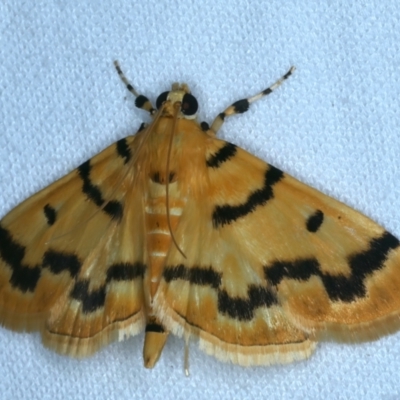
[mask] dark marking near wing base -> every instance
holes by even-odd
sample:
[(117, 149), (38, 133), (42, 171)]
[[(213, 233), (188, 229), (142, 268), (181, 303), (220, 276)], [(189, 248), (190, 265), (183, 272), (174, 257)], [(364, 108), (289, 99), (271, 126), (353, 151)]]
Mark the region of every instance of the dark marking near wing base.
[(314, 233), (319, 230), (319, 229), (322, 224), (324, 219), (324, 215), (322, 211), (318, 210), (313, 213), (313, 214), (309, 216), (306, 223), (306, 227), (309, 232), (313, 232)]
[(131, 152), (127, 142), (126, 138), (123, 138), (116, 142), (116, 148), (117, 152), (120, 157), (124, 158), (124, 162), (126, 165), (131, 158)]
[[(150, 178), (151, 180), (156, 183), (165, 185), (166, 183), (166, 181), (165, 176), (160, 174), (160, 172), (156, 172), (152, 174), (151, 173)], [(175, 172), (170, 172), (169, 175), (168, 179), (170, 184), (171, 183), (174, 182), (176, 176)]]
[(237, 147), (233, 144), (226, 142), (225, 145), (220, 148), (216, 153), (209, 157), (206, 161), (207, 166), (213, 168), (218, 168), (225, 162), (234, 157), (237, 152)]
[(262, 188), (251, 193), (245, 203), (233, 206), (228, 204), (216, 206), (212, 214), (213, 226), (216, 228), (231, 223), (244, 216), (254, 211), (257, 206), (265, 205), (269, 200), (273, 198), (273, 186), (282, 179), (284, 175), (282, 171), (270, 165), (269, 168), (265, 173), (264, 184)]
[(333, 301), (351, 302), (360, 297), (364, 297), (366, 293), (365, 279), (376, 271), (382, 269), (390, 251), (396, 248), (400, 245), (399, 240), (386, 231), (380, 238), (371, 239), (367, 250), (356, 253), (348, 257), (348, 261), (351, 272), (348, 276), (343, 274), (335, 275), (331, 275), (321, 270), (320, 265), (317, 259), (313, 258), (291, 261), (280, 261), (264, 267), (265, 278), (273, 285), (277, 285), (284, 279), (293, 279), (302, 281), (306, 281), (313, 276), (317, 276), (321, 278), (322, 282), (329, 297)]
[(48, 225), (50, 225), (50, 226), (54, 224), (56, 220), (57, 214), (56, 210), (51, 206), (48, 204), (46, 204), (43, 209)]
[(98, 288), (91, 290), (89, 288), (90, 281), (88, 279), (78, 280), (71, 291), (70, 296), (82, 304), (82, 313), (89, 313), (94, 312), (100, 308), (104, 307), (107, 294), (107, 286), (112, 281), (133, 281), (138, 278), (143, 278), (146, 267), (144, 264), (137, 262), (133, 264), (129, 263), (120, 263), (111, 265), (107, 271), (106, 283)]
[(163, 277), (167, 283), (176, 280), (181, 279), (200, 286), (209, 286), (217, 291), (218, 302), (217, 305), (219, 312), (239, 320), (248, 321), (253, 318), (255, 309), (262, 306), (269, 307), (279, 303), (273, 292), (264, 286), (250, 285), (248, 289), (248, 298), (243, 298), (229, 295), (226, 290), (220, 288), (222, 281), (222, 274), (214, 271), (212, 267), (205, 268), (199, 267), (188, 268), (182, 265), (171, 267), (166, 267), (163, 273)]
[(161, 183), (160, 177), (160, 173), (159, 172), (155, 172), (151, 177), (151, 180), (156, 183)]
[(210, 128), (209, 124), (207, 122), (203, 121), (200, 125), (202, 130), (203, 131), (205, 132), (209, 130)]
[(114, 220), (121, 220), (123, 213), (123, 207), (120, 201), (113, 200), (107, 202), (103, 199), (102, 194), (100, 188), (92, 183), (90, 179), (90, 173), (91, 169), (90, 160), (89, 160), (79, 166), (77, 170), (83, 182), (82, 190), (86, 195), (92, 201)]

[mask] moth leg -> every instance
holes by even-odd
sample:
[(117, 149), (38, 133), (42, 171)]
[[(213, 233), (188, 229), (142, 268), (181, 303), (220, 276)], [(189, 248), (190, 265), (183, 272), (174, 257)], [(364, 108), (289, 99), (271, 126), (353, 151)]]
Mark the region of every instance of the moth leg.
[(291, 76), (295, 69), (296, 68), (292, 66), (286, 74), (284, 75), (273, 84), (261, 92), (251, 97), (234, 102), (234, 103), (216, 117), (211, 126), (211, 130), (215, 135), (223, 124), (226, 117), (246, 112), (249, 108), (250, 104), (258, 100), (271, 93), (282, 84), (285, 80)]
[(185, 339), (185, 343), (184, 360), (184, 367), (185, 375), (188, 377), (190, 375), (189, 370), (189, 336), (186, 336)]
[(146, 111), (150, 113), (150, 115), (154, 115), (156, 112), (151, 103), (147, 97), (138, 93), (133, 87), (128, 80), (122, 71), (119, 64), (117, 60), (115, 60), (114, 65), (120, 78), (127, 88), (136, 98), (135, 103), (136, 107), (137, 107)]

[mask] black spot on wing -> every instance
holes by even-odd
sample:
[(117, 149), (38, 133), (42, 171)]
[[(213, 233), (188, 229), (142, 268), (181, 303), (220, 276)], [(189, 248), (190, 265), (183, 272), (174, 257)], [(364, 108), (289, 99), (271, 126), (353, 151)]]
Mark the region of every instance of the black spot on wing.
[(218, 168), (225, 162), (234, 157), (237, 152), (237, 147), (233, 144), (226, 142), (224, 146), (223, 146), (214, 154), (209, 157), (206, 161), (207, 166), (213, 168)]
[(25, 255), (25, 247), (21, 245), (14, 239), (9, 231), (0, 226), (0, 258), (9, 266), (12, 271), (10, 282), (11, 286), (23, 292), (33, 292), (35, 289), (41, 274), (41, 269), (39, 265), (31, 266), (22, 263), (22, 261)]
[(89, 160), (78, 167), (77, 171), (83, 182), (82, 191), (84, 194), (114, 220), (121, 220), (123, 213), (123, 207), (121, 202), (115, 200), (107, 201), (103, 200), (102, 194), (100, 188), (92, 183), (90, 177), (90, 173), (91, 169), (90, 160)]
[(220, 288), (223, 277), (221, 273), (214, 271), (212, 267), (205, 268), (197, 267), (190, 268), (182, 265), (172, 267), (166, 267), (163, 273), (163, 277), (167, 283), (176, 280), (181, 279), (200, 286), (209, 286), (216, 291), (218, 300), (217, 306), (220, 313), (230, 316), (232, 318), (240, 320), (251, 320), (254, 315), (254, 310), (259, 307), (269, 307), (279, 303), (273, 292), (264, 286), (250, 285), (248, 288), (248, 297), (244, 298), (234, 296), (230, 296), (226, 290)]
[(116, 146), (117, 154), (124, 159), (124, 163), (126, 164), (131, 158), (131, 151), (128, 145), (126, 137), (116, 142)]
[(365, 279), (376, 271), (382, 269), (390, 251), (400, 246), (399, 240), (386, 231), (382, 236), (371, 240), (368, 249), (349, 256), (348, 263), (351, 271), (349, 275), (340, 274), (336, 275), (332, 275), (322, 271), (318, 260), (315, 258), (302, 259), (293, 261), (277, 261), (268, 266), (264, 267), (265, 278), (273, 285), (277, 285), (284, 279), (293, 279), (303, 281), (307, 280), (314, 276), (320, 277), (322, 282), (329, 297), (333, 301), (338, 301), (351, 302), (357, 298), (366, 296)]
[(44, 214), (46, 218), (48, 225), (52, 225), (55, 223), (57, 215), (56, 210), (48, 204), (46, 204), (43, 209)]
[(322, 211), (320, 210), (316, 210), (313, 214), (309, 216), (306, 222), (306, 227), (308, 231), (314, 233), (319, 230), (319, 229), (322, 224), (324, 219), (324, 215)]
[(251, 193), (248, 197), (245, 203), (233, 206), (228, 204), (215, 206), (212, 216), (213, 226), (216, 228), (231, 223), (244, 216), (254, 211), (257, 206), (265, 205), (270, 200), (273, 198), (273, 186), (282, 179), (284, 175), (282, 171), (270, 165), (265, 174), (263, 187)]

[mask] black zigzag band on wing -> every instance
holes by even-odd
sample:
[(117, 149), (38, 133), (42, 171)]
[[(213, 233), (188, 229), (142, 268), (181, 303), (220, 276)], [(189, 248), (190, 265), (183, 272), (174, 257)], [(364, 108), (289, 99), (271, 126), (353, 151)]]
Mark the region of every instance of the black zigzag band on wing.
[(124, 163), (126, 164), (131, 158), (131, 151), (128, 145), (126, 138), (123, 138), (116, 142), (116, 146), (117, 154), (124, 159)]
[[(333, 276), (322, 272), (317, 259), (311, 258), (292, 261), (277, 261), (268, 266), (264, 267), (265, 279), (273, 285), (278, 285), (282, 280), (287, 278), (302, 281), (307, 281), (313, 276), (320, 277), (331, 300), (348, 302), (352, 301), (357, 297), (362, 297), (366, 295), (364, 279), (375, 271), (384, 267), (384, 263), (390, 251), (400, 246), (399, 240), (387, 232), (379, 238), (371, 240), (369, 249), (352, 255), (348, 258), (352, 273), (349, 277), (343, 275)], [(274, 291), (265, 286), (259, 285), (249, 285), (246, 298), (230, 296), (226, 290), (220, 288), (223, 277), (221, 273), (214, 271), (212, 267), (204, 268), (197, 267), (189, 268), (182, 265), (165, 268), (163, 276), (166, 282), (181, 279), (197, 285), (208, 286), (217, 291), (218, 303), (218, 311), (232, 318), (247, 322), (253, 318), (255, 309), (259, 307), (269, 307), (280, 304), (279, 303)]]
[(100, 188), (92, 183), (90, 178), (90, 174), (91, 168), (90, 159), (78, 167), (77, 171), (83, 182), (82, 191), (84, 194), (114, 220), (119, 220), (122, 218), (123, 210), (123, 206), (121, 202), (115, 200), (107, 201), (103, 198)]
[(0, 226), (0, 258), (8, 265), (12, 272), (10, 283), (12, 287), (23, 292), (34, 292), (42, 273), (42, 268), (48, 268), (52, 274), (58, 274), (64, 271), (68, 271), (71, 277), (75, 277), (79, 272), (81, 267), (81, 263), (77, 256), (71, 253), (61, 252), (53, 250), (49, 250), (44, 253), (41, 265), (29, 265), (22, 263), (26, 252), (26, 248), (14, 239), (9, 231)]
[(273, 186), (284, 177), (284, 173), (280, 170), (270, 165), (265, 174), (263, 187), (251, 193), (248, 197), (245, 203), (237, 205), (217, 205), (213, 211), (212, 218), (214, 228), (222, 227), (224, 225), (229, 224), (246, 215), (254, 211), (257, 206), (265, 205), (269, 200), (273, 198)]
[(107, 294), (107, 285), (112, 281), (133, 281), (136, 279), (143, 279), (144, 274), (146, 267), (144, 264), (138, 262), (133, 264), (129, 263), (125, 263), (115, 264), (109, 267), (107, 271), (107, 276), (105, 284), (95, 289), (89, 290), (90, 279), (78, 280), (75, 284), (71, 291), (70, 296), (81, 303), (83, 313), (89, 313), (94, 312), (105, 305)]
[(274, 293), (266, 287), (254, 285), (249, 285), (247, 292), (248, 298), (234, 297), (230, 296), (225, 290), (218, 290), (218, 311), (223, 314), (228, 315), (229, 317), (243, 321), (250, 321), (254, 316), (254, 310), (260, 307), (270, 307), (279, 303)]
[(214, 154), (209, 157), (206, 161), (207, 166), (213, 168), (218, 168), (224, 163), (233, 157), (234, 157), (237, 152), (237, 148), (236, 145), (226, 142), (224, 146), (223, 146)]
[(170, 266), (165, 268), (163, 272), (163, 277), (167, 283), (176, 280), (180, 279), (188, 281), (192, 284), (202, 285), (207, 286), (214, 288), (218, 288), (221, 283), (221, 274), (213, 270), (211, 266), (207, 268), (195, 267), (189, 268), (181, 264), (177, 266)]
[(371, 240), (367, 250), (352, 254), (348, 258), (348, 263), (351, 271), (351, 275), (331, 275), (323, 271), (317, 259), (316, 258), (300, 259), (292, 261), (277, 261), (269, 265), (264, 267), (264, 273), (267, 280), (274, 285), (278, 285), (283, 279), (294, 279), (300, 281), (307, 281), (313, 276), (318, 276), (321, 280), (329, 297), (333, 301), (339, 301), (350, 302), (366, 295), (366, 290), (365, 279), (376, 271), (382, 269), (390, 251), (396, 248), (400, 245), (399, 240), (386, 231), (382, 236)]
[(274, 293), (265, 286), (250, 285), (247, 292), (248, 296), (245, 298), (229, 295), (226, 290), (220, 288), (222, 280), (222, 274), (218, 272), (214, 271), (212, 267), (195, 267), (189, 268), (182, 265), (172, 266), (164, 268), (163, 277), (168, 284), (170, 281), (182, 279), (199, 286), (209, 286), (217, 292), (218, 301), (217, 303), (218, 311), (222, 314), (227, 315), (232, 318), (244, 321), (248, 321), (253, 318), (255, 309), (263, 306), (268, 307), (278, 304), (278, 301)]

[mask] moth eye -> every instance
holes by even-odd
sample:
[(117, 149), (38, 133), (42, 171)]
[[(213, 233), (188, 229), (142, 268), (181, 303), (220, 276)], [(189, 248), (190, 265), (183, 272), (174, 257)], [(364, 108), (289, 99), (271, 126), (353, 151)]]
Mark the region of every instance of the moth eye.
[(156, 107), (158, 110), (167, 99), (169, 93), (170, 92), (166, 91), (162, 93), (158, 96), (158, 97), (156, 101)]
[(185, 115), (189, 115), (187, 116), (193, 115), (197, 112), (198, 108), (198, 103), (196, 98), (192, 95), (188, 93), (186, 93), (183, 98), (182, 101), (181, 108), (181, 112)]

